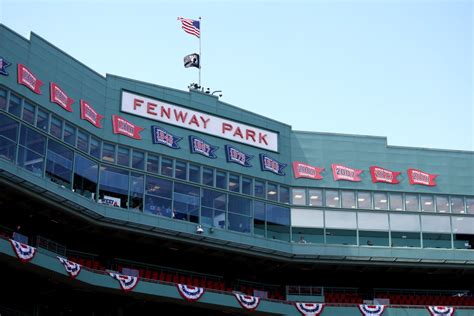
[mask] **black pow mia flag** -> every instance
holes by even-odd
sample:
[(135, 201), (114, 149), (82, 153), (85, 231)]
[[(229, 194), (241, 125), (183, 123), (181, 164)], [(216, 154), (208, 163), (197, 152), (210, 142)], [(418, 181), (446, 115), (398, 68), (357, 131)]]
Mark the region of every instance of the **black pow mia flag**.
[(187, 68), (193, 67), (198, 68), (200, 68), (200, 61), (199, 54), (193, 53), (195, 54), (190, 54), (185, 56), (184, 59), (184, 67)]

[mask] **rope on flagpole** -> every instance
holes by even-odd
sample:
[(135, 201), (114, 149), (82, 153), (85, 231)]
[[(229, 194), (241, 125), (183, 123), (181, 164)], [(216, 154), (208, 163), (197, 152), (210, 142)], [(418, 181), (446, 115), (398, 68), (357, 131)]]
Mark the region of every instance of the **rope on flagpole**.
[(201, 45), (202, 30), (201, 25), (201, 17), (199, 17), (199, 27), (200, 31), (199, 42), (199, 87), (201, 87), (201, 68), (202, 62)]

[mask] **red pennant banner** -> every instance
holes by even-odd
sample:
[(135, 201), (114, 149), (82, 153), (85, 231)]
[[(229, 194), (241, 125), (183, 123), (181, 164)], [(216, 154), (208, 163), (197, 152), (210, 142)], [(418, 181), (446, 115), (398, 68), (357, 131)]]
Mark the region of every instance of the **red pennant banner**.
[(381, 182), (393, 184), (398, 184), (399, 180), (397, 178), (398, 175), (400, 175), (400, 172), (396, 172), (376, 166), (371, 166), (370, 169), (371, 176), (372, 178), (372, 182), (376, 183), (377, 182)]
[(356, 182), (360, 182), (361, 180), (360, 175), (363, 171), (364, 170), (355, 169), (347, 167), (342, 165), (336, 164), (332, 164), (331, 167), (332, 165), (333, 176), (335, 181), (343, 180)]
[(95, 110), (90, 104), (85, 101), (81, 99), (80, 101), (81, 111), (81, 119), (85, 120), (89, 122), (98, 128), (102, 128), (101, 121), (104, 117), (97, 112)]
[(416, 169), (408, 169), (407, 171), (409, 179), (409, 183), (412, 185), (436, 186), (435, 178), (439, 175), (434, 174), (430, 174)]
[(382, 315), (386, 307), (385, 305), (368, 305), (360, 304), (358, 305), (360, 312), (361, 310), (362, 315), (367, 316), (378, 316)]
[(67, 95), (59, 86), (52, 82), (50, 84), (50, 101), (57, 104), (66, 110), (70, 112), (72, 112), (73, 111), (71, 106), (74, 102), (74, 100)]
[(325, 305), (322, 303), (309, 303), (295, 302), (295, 305), (297, 309), (302, 315), (307, 316), (319, 316), (322, 312), (324, 308)]
[(113, 130), (114, 134), (121, 134), (129, 137), (134, 139), (141, 140), (141, 136), (139, 134), (144, 128), (138, 126), (116, 115), (112, 115), (113, 123)]
[(452, 316), (454, 313), (455, 309), (454, 307), (442, 306), (427, 306), (428, 311), (430, 312), (431, 316)]
[(18, 64), (18, 83), (23, 85), (27, 87), (34, 92), (38, 94), (41, 94), (40, 88), (43, 84), (43, 82), (36, 77), (28, 68), (21, 64)]
[(260, 298), (258, 297), (250, 296), (237, 293), (234, 293), (235, 296), (240, 305), (244, 308), (248, 310), (255, 310), (258, 306), (260, 302)]
[(19, 242), (12, 239), (10, 239), (10, 242), (15, 253), (20, 261), (23, 263), (29, 262), (35, 256), (36, 252), (36, 248)]
[(190, 301), (195, 301), (199, 300), (204, 293), (205, 292), (204, 288), (200, 287), (190, 286), (183, 284), (176, 284), (179, 293), (185, 300)]
[(66, 271), (70, 276), (73, 279), (77, 277), (81, 270), (81, 265), (80, 265), (77, 263), (73, 262), (61, 257), (57, 256), (58, 260), (62, 263)]
[(325, 170), (324, 169), (324, 168), (317, 167), (300, 162), (294, 162), (292, 163), (293, 167), (294, 177), (297, 178), (306, 178), (319, 180), (323, 179), (323, 178), (320, 173)]

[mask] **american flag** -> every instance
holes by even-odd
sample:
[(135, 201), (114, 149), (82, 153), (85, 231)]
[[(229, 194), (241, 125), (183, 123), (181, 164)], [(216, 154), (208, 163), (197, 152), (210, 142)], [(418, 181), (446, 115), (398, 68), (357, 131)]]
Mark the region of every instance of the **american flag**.
[(182, 23), (182, 29), (187, 33), (195, 36), (199, 38), (200, 36), (200, 21), (196, 20), (188, 19), (181, 17), (176, 18)]

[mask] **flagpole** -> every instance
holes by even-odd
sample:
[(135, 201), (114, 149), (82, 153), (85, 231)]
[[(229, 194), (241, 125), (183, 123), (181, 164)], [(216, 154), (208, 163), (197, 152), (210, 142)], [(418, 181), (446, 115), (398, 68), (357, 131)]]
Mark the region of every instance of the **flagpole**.
[(201, 45), (201, 38), (202, 34), (201, 27), (201, 17), (199, 17), (199, 27), (200, 31), (199, 42), (199, 87), (201, 87), (201, 68), (202, 62)]

